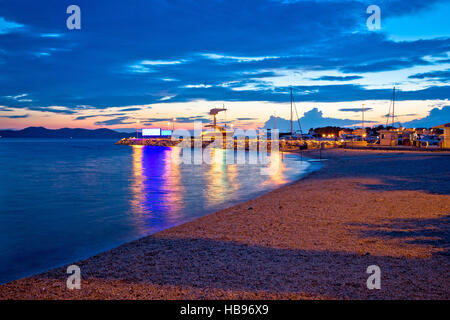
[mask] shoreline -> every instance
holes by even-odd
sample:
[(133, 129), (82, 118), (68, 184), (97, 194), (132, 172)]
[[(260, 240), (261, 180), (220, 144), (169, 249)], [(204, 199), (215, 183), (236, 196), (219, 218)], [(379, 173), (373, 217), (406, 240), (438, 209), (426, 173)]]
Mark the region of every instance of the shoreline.
[[(214, 209), (214, 211), (207, 211), (201, 216), (191, 218), (191, 220), (183, 221), (166, 228), (151, 232), (151, 233), (130, 239), (124, 242), (120, 242), (102, 249), (103, 250), (97, 250), (79, 257), (75, 257), (74, 259), (70, 259), (49, 267), (31, 271), (17, 278), (9, 280), (6, 282), (0, 282), (0, 286), (16, 281), (33, 277), (50, 271), (55, 269), (70, 265), (74, 261), (83, 261), (100, 254), (104, 253), (131, 242), (136, 241), (163, 231), (172, 228), (194, 221), (202, 217), (213, 214), (219, 211), (228, 209), (229, 208), (259, 197), (269, 192), (296, 182), (301, 180), (313, 172), (321, 169), (322, 165), (316, 162), (308, 163), (309, 168), (290, 181), (276, 187), (276, 189), (260, 190), (251, 195), (248, 195), (239, 200), (233, 199), (235, 198), (229, 200), (235, 204), (229, 204), (225, 207)], [(300, 152), (284, 151), (284, 155), (290, 154), (305, 162), (308, 162), (309, 158), (301, 158)], [(154, 147), (159, 147), (155, 145)]]
[[(450, 287), (446, 276), (450, 270), (448, 246), (448, 213), (450, 209), (450, 191), (446, 185), (449, 173), (445, 169), (449, 153), (423, 153), (326, 149), (322, 151), (323, 157), (328, 159), (325, 166), (296, 181), (234, 206), (120, 246), (77, 263), (82, 269), (82, 290), (69, 291), (65, 288), (66, 268), (62, 267), (32, 277), (14, 281), (0, 286), (0, 299), (311, 299), (369, 299), (450, 299)], [(379, 264), (382, 270), (384, 290), (369, 291), (365, 286), (365, 268), (371, 264)], [(389, 175), (389, 166), (398, 166), (401, 161), (401, 173), (395, 176)], [(301, 152), (309, 158), (318, 156), (318, 150)], [(430, 162), (425, 174), (417, 170), (424, 162)], [(442, 164), (443, 174), (436, 171), (436, 164)]]

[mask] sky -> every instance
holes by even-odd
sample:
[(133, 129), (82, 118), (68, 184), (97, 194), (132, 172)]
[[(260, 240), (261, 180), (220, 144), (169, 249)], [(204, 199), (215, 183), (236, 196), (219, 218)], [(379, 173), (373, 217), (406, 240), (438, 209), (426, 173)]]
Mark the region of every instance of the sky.
[[(110, 128), (124, 131), (150, 127), (170, 128), (175, 117), (177, 128), (191, 128), (194, 121), (211, 122), (208, 112), (211, 108), (226, 106), (227, 111), (218, 115), (219, 122), (230, 122), (241, 128), (270, 127), (274, 116), (286, 119), (290, 118), (290, 90), (292, 86), (296, 109), (293, 117), (312, 120), (311, 126), (327, 123), (343, 126), (361, 126), (361, 108), (364, 103), (366, 125), (385, 124), (394, 85), (396, 89), (396, 121), (405, 126), (432, 126), (450, 122), (449, 84), (450, 72), (450, 1), (416, 0), (405, 1), (263, 0), (142, 0), (126, 1), (46, 0), (40, 1), (0, 0), (0, 129), (19, 129), (30, 126), (85, 128)], [(66, 21), (72, 15), (66, 11), (69, 4), (80, 7), (80, 29), (68, 29)], [(380, 28), (375, 30), (367, 25), (369, 5), (377, 5), (380, 9)]]

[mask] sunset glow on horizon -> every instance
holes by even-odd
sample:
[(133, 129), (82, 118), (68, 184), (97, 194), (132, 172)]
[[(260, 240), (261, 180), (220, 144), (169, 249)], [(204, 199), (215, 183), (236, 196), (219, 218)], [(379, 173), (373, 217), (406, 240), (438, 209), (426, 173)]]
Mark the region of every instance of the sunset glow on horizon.
[[(294, 118), (305, 116), (306, 127), (325, 123), (332, 125), (334, 120), (342, 126), (359, 126), (361, 104), (367, 105), (366, 116), (368, 126), (384, 124), (394, 85), (396, 89), (396, 121), (405, 126), (433, 126), (450, 121), (449, 91), (450, 47), (450, 28), (446, 13), (450, 13), (450, 3), (443, 1), (400, 3), (387, 1), (382, 3), (380, 29), (370, 30), (367, 24), (367, 1), (248, 1), (243, 4), (238, 1), (220, 2), (201, 0), (195, 4), (169, 1), (165, 5), (142, 1), (132, 6), (122, 2), (78, 1), (82, 14), (79, 30), (69, 30), (64, 23), (68, 17), (64, 3), (41, 7), (39, 3), (27, 3), (28, 13), (24, 16), (20, 1), (6, 4), (0, 19), (0, 129), (22, 129), (33, 125), (51, 128), (106, 128), (131, 131), (137, 127), (157, 126), (163, 128), (175, 117), (178, 128), (191, 129), (194, 121), (210, 122), (209, 109), (225, 106), (228, 111), (219, 115), (219, 122), (231, 122), (242, 129), (264, 127), (274, 114), (283, 119), (290, 119), (290, 87), (297, 107)], [(433, 21), (425, 27), (416, 21)]]

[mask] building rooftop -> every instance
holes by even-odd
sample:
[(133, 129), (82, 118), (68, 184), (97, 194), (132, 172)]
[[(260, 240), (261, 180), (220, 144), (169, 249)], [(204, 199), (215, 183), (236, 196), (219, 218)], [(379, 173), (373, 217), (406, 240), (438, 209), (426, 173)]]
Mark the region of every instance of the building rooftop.
[(450, 127), (450, 123), (446, 123), (446, 124), (439, 125), (432, 128), (441, 128)]

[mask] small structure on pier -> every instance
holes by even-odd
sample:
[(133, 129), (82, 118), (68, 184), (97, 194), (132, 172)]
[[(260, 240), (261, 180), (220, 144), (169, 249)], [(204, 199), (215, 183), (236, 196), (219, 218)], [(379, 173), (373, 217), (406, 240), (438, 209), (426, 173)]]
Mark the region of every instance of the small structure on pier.
[(397, 146), (398, 144), (398, 139), (399, 135), (398, 131), (394, 130), (380, 130), (380, 146)]

